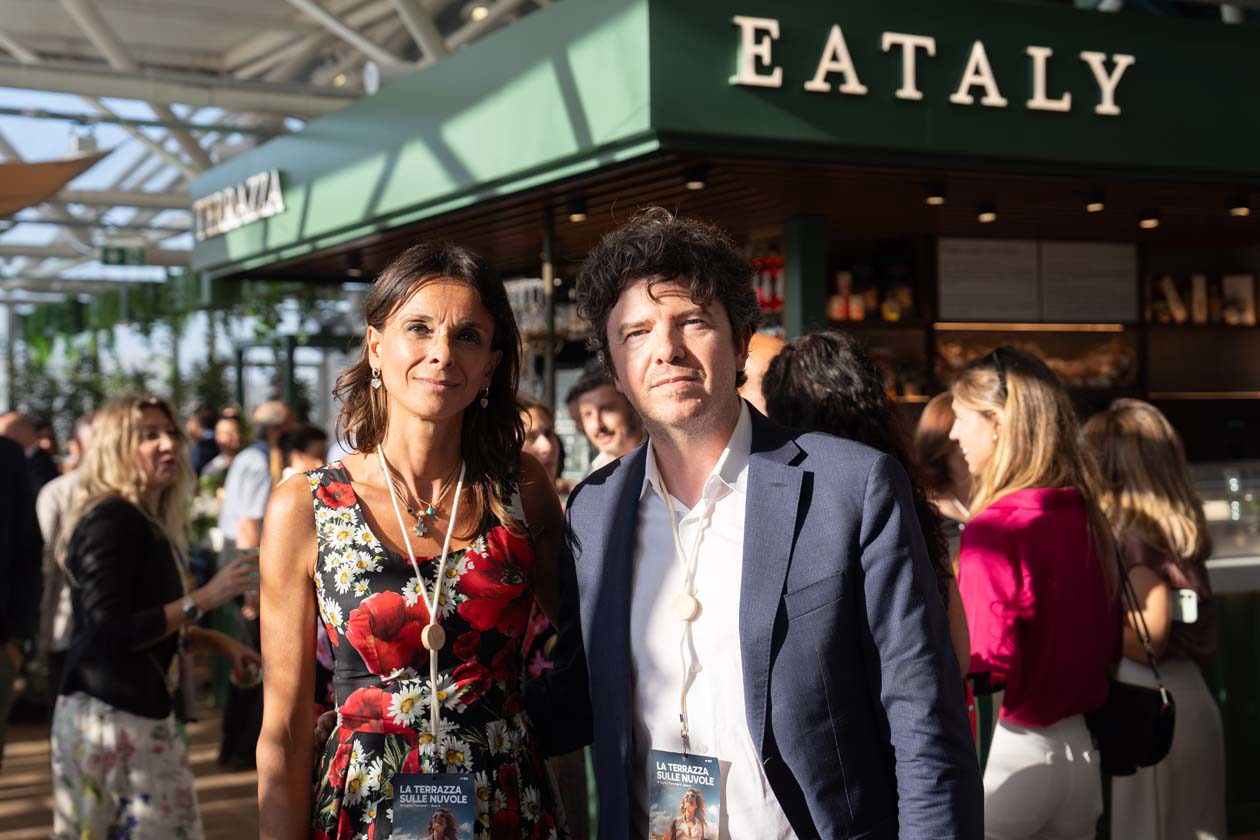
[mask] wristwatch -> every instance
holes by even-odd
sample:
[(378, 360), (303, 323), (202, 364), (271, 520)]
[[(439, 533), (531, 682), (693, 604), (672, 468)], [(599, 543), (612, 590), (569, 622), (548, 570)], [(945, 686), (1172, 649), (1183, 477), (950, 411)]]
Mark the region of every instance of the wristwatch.
[(184, 599), (181, 605), (181, 610), (183, 615), (190, 623), (197, 622), (202, 617), (203, 612), (191, 595), (187, 595)]

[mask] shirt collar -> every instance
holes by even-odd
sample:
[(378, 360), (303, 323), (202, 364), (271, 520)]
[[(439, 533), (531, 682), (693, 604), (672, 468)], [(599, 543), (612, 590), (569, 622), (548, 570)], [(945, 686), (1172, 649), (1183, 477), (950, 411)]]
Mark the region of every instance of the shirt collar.
[[(704, 497), (710, 497), (719, 484), (741, 493), (746, 493), (752, 435), (751, 418), (747, 404), (741, 400), (739, 418), (727, 444), (705, 483)], [(645, 474), (639, 498), (643, 498), (650, 490), (655, 490), (663, 499), (665, 491), (659, 477), (653, 446), (649, 437), (647, 444)]]

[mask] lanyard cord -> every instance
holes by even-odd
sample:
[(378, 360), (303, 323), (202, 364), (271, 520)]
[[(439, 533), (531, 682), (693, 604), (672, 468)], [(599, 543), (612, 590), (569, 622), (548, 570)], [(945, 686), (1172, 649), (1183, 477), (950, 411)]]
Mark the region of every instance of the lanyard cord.
[[(428, 593), (411, 545), (405, 524), (402, 518), (396, 491), (391, 481), (382, 446), (378, 443), (377, 452), (379, 461), (386, 482), (397, 521), (402, 532), (409, 559), (415, 573), (421, 597), (427, 607), (429, 619), (428, 628), (438, 625), (440, 617), (437, 611), (448, 554), (467, 466), (461, 461), (459, 476), (431, 598)], [(430, 682), (430, 722), (435, 755), (440, 757), (441, 751), (439, 739), (440, 709), (437, 684), (439, 644), (429, 648)]]
[[(694, 597), (695, 591), (694, 577), (699, 557), (698, 553), (705, 529), (705, 520), (711, 515), (714, 500), (709, 500), (699, 523), (690, 555), (684, 554), (671, 494), (661, 478), (657, 470), (656, 478), (667, 508), (676, 555), (683, 569), (685, 594)], [(686, 647), (692, 636), (692, 627), (693, 619), (682, 619), (683, 629), (679, 644), (681, 678), (680, 699), (680, 714), (681, 738), (684, 756), (690, 752), (689, 721), (686, 702), (689, 688), (689, 670), (687, 666)]]

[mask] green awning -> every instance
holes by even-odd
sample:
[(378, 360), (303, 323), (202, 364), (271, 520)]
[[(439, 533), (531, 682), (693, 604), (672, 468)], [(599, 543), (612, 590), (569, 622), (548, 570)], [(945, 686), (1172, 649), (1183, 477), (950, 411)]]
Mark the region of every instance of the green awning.
[[(1260, 86), (1260, 28), (1135, 14), (1107, 15), (1059, 5), (1006, 0), (802, 2), (755, 0), (565, 0), (291, 134), (271, 141), (196, 179), (191, 192), (212, 228), (225, 211), (241, 226), (196, 242), (193, 267), (217, 276), (250, 270), (655, 152), (672, 151), (894, 166), (1247, 184), (1260, 183), (1259, 112), (1250, 97)], [(278, 172), (284, 210), (258, 214), (265, 192), (250, 189)]]

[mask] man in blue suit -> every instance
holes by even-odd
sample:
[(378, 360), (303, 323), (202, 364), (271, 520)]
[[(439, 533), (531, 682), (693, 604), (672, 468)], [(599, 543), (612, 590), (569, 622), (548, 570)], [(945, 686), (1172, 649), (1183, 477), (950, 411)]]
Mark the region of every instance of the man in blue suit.
[(654, 208), (605, 237), (586, 259), (578, 284), (579, 305), (592, 326), (600, 358), (645, 423), (649, 441), (591, 476), (571, 494), (567, 511), (569, 556), (562, 565), (561, 635), (556, 670), (528, 686), (528, 709), (549, 752), (569, 751), (593, 737), (602, 840), (655, 837), (681, 824), (653, 783), (660, 767), (705, 765), (720, 774), (720, 812), (687, 824), (688, 838), (979, 838), (982, 834), (982, 788), (945, 614), (916, 521), (907, 477), (892, 458), (846, 440), (779, 427), (741, 401), (737, 393), (749, 340), (759, 316), (748, 263), (716, 228)]

